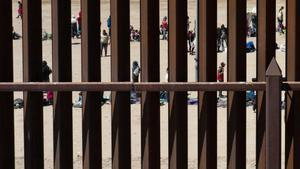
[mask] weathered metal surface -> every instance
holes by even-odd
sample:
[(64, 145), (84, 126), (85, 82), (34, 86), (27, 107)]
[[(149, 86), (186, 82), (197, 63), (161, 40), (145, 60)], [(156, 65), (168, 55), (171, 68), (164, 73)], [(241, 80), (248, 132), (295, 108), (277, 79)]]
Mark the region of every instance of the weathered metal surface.
[[(168, 2), (169, 26), (169, 33), (168, 37), (169, 53), (169, 82), (187, 82), (187, 0), (172, 0)], [(187, 102), (187, 92), (170, 92), (169, 95), (169, 169), (178, 169), (187, 168)]]
[[(275, 43), (276, 45), (275, 38), (275, 20), (276, 0), (259, 0), (257, 5), (258, 9), (257, 16), (258, 14), (257, 43), (257, 78), (259, 82), (265, 81), (265, 73), (272, 59), (275, 55)], [(257, 124), (256, 131), (257, 135), (256, 140), (256, 158), (257, 168), (261, 169), (265, 169), (266, 165), (266, 153), (265, 155), (266, 150), (265, 135), (266, 128), (265, 96), (265, 92), (261, 91), (257, 91)]]
[[(246, 41), (246, 0), (228, 0), (228, 67), (228, 82), (242, 81), (246, 81), (246, 55), (245, 51)], [(232, 92), (228, 92), (228, 105), (227, 144), (227, 169), (242, 169), (246, 168), (246, 109), (245, 92), (234, 92), (230, 91)]]
[[(101, 82), (101, 76), (100, 72), (101, 68), (100, 59), (100, 1), (98, 0), (93, 1), (87, 0), (81, 0), (82, 24), (82, 66), (82, 82)], [(101, 126), (101, 101), (102, 93), (94, 91), (95, 92), (83, 92), (83, 113), (83, 156), (83, 168), (85, 169), (102, 168), (102, 141), (101, 137), (102, 133)]]
[[(217, 32), (217, 0), (200, 0), (199, 5), (199, 28), (198, 26), (199, 38), (198, 42), (199, 48), (199, 82), (216, 82), (216, 78), (217, 56), (216, 50), (217, 46), (215, 41)], [(216, 92), (214, 91), (212, 92), (199, 92), (199, 105), (198, 112), (199, 110), (198, 121), (198, 152), (199, 150), (198, 167), (200, 169), (217, 169), (217, 99)]]
[(282, 86), (282, 90), (289, 91), (294, 91), (294, 93), (298, 91), (300, 91), (300, 82), (290, 81), (286, 82), (283, 82)]
[[(42, 81), (42, 41), (41, 37), (42, 33), (41, 14), (41, 1), (39, 0), (35, 1), (25, 0), (23, 2), (23, 82), (38, 82)], [(44, 168), (43, 136), (43, 119), (42, 96), (42, 92), (24, 92), (24, 134), (25, 169), (40, 169)]]
[(280, 69), (274, 57), (266, 72), (266, 83), (267, 81), (266, 88), (266, 169), (281, 169), (281, 86), (282, 74)]
[[(265, 91), (265, 82), (228, 82), (224, 83), (214, 82), (201, 82), (197, 83), (191, 82), (187, 83), (179, 82), (161, 83), (153, 82), (138, 83), (124, 82), (82, 82), (78, 83), (61, 82), (57, 83), (0, 83), (0, 91), (44, 91), (48, 90), (55, 91), (130, 91), (133, 87), (137, 91), (215, 91), (219, 90), (236, 91), (258, 90)], [(286, 82), (284, 86), (290, 86), (291, 89), (296, 90), (300, 90), (300, 83)]]
[(288, 169), (295, 169), (300, 167), (300, 122), (299, 124), (300, 118), (300, 103), (299, 105), (300, 98), (299, 85), (292, 85), (298, 83), (299, 83), (300, 77), (300, 72), (299, 47), (300, 43), (299, 42), (300, 34), (299, 29), (300, 29), (299, 25), (300, 21), (300, 2), (296, 0), (287, 0), (287, 50), (286, 67), (287, 81), (297, 81), (292, 83), (288, 86), (293, 90), (298, 90), (296, 91), (290, 91), (286, 93), (286, 109), (285, 120), (286, 124), (285, 145), (285, 167)]
[[(142, 67), (141, 76), (142, 74), (141, 81), (144, 82), (159, 82), (160, 78), (159, 73), (160, 68), (159, 47), (159, 31), (152, 31), (159, 28), (159, 0), (141, 0), (141, 63)], [(142, 145), (141, 149), (142, 153), (142, 169), (156, 169), (160, 168), (160, 105), (159, 92), (150, 92), (146, 91), (142, 92), (141, 113), (142, 113), (141, 132), (142, 137), (141, 138)]]
[[(11, 169), (15, 169), (14, 144), (14, 116), (13, 111), (14, 113), (13, 106), (13, 92), (4, 91), (0, 93), (0, 153), (0, 168)], [(2, 23), (6, 23), (0, 26), (0, 56), (1, 60), (0, 65), (0, 82), (13, 82), (13, 54), (12, 31), (12, 0), (2, 0), (0, 3), (0, 15), (6, 17), (2, 17)]]
[[(111, 0), (111, 7), (110, 5), (111, 13), (112, 29), (111, 42), (112, 51), (111, 66), (112, 67), (111, 74), (111, 80), (114, 82), (119, 82), (130, 81), (130, 41), (129, 37), (130, 33), (129, 31), (130, 21), (130, 13), (129, 9), (130, 5), (129, 0)], [(112, 92), (112, 169), (131, 169), (131, 141), (130, 104), (130, 90), (127, 90), (127, 92)]]
[[(52, 56), (53, 78), (54, 82), (72, 82), (72, 68), (71, 61), (72, 63), (71, 52), (71, 33), (70, 29), (71, 25), (70, 23), (71, 13), (71, 0), (53, 0), (51, 8), (52, 8), (52, 30), (53, 34), (52, 47)], [(72, 92), (54, 92), (53, 110), (54, 112), (54, 168), (57, 169), (66, 169), (64, 168), (73, 169), (73, 145), (72, 122)]]

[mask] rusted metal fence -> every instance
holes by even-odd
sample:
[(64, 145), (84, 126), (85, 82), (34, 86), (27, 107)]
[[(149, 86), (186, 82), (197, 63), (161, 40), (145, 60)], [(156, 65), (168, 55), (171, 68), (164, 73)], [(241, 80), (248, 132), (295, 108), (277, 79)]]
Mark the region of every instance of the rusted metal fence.
[(169, 83), (159, 83), (159, 32), (154, 30), (159, 29), (159, 0), (141, 0), (141, 43), (142, 83), (130, 83), (129, 5), (129, 0), (111, 0), (112, 34), (111, 40), (112, 50), (112, 83), (101, 83), (100, 65), (100, 31), (100, 1), (81, 0), (82, 16), (82, 83), (72, 83), (71, 72), (71, 38), (70, 34), (71, 0), (52, 0), (53, 60), (53, 83), (41, 83), (42, 50), (41, 33), (41, 1), (23, 0), (23, 61), (24, 83), (13, 83), (13, 50), (11, 33), (12, 25), (12, 0), (0, 0), (0, 16), (4, 16), (0, 30), (0, 169), (15, 169), (14, 148), (14, 136), (13, 91), (24, 91), (24, 121), (25, 169), (40, 169), (44, 168), (42, 92), (48, 90), (55, 91), (53, 108), (54, 112), (54, 169), (73, 169), (72, 124), (72, 108), (71, 91), (86, 91), (83, 95), (83, 169), (101, 168), (102, 151), (101, 142), (101, 104), (99, 99), (104, 91), (112, 91), (112, 169), (131, 169), (130, 110), (130, 91), (133, 87), (138, 91), (142, 91), (142, 131), (141, 135), (142, 151), (142, 169), (160, 169), (160, 122), (159, 91), (169, 91), (169, 169), (187, 169), (187, 91), (199, 91), (198, 130), (198, 169), (215, 169), (217, 165), (217, 101), (216, 90), (228, 90), (227, 169), (246, 169), (246, 110), (245, 91), (250, 90), (257, 90), (257, 104), (256, 169), (275, 169), (281, 167), (281, 91), (287, 91), (286, 108), (285, 165), (286, 169), (298, 169), (300, 165), (300, 108), (298, 103), (300, 98), (300, 60), (297, 59), (299, 43), (300, 2), (296, 0), (287, 0), (288, 15), (287, 26), (287, 82), (282, 82), (281, 72), (275, 60), (271, 61), (275, 54), (275, 0), (258, 0), (258, 17), (257, 82), (246, 83), (246, 55), (244, 50), (246, 41), (246, 0), (228, 0), (228, 83), (216, 83), (217, 56), (216, 52), (217, 0), (199, 0), (199, 82), (187, 84), (187, 51), (186, 42), (187, 0), (169, 0)]

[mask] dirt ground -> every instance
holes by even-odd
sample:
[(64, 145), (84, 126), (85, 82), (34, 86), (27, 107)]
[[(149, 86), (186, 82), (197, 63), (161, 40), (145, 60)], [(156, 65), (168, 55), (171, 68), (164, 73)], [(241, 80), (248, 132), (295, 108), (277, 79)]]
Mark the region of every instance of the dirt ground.
[[(141, 130), (140, 126), (141, 122), (140, 104), (131, 105), (132, 111), (131, 116), (132, 158), (132, 169), (138, 169), (141, 167)], [(197, 168), (197, 110), (197, 106), (188, 106), (188, 168), (191, 169)], [(103, 154), (103, 169), (111, 168), (111, 106), (107, 104), (102, 107), (102, 130), (103, 134), (102, 138)], [(49, 169), (53, 168), (53, 119), (52, 106), (44, 107), (44, 134), (45, 168)], [(75, 169), (82, 169), (82, 114), (81, 109), (73, 108), (73, 145), (74, 151), (73, 160)], [(224, 169), (226, 166), (226, 151), (227, 109), (223, 108), (218, 108), (218, 169)], [(255, 155), (256, 115), (249, 106), (247, 109), (247, 169), (255, 169)], [(23, 110), (18, 108), (15, 112), (15, 144), (16, 168), (20, 169), (24, 168), (24, 149), (23, 126)], [(169, 106), (165, 105), (161, 107), (161, 168), (164, 169), (168, 168), (168, 107)], [(76, 39), (72, 41), (80, 44), (72, 46), (72, 71), (73, 82), (81, 82), (81, 50), (80, 39)], [(14, 82), (22, 82), (22, 45), (21, 40), (14, 40)], [(51, 33), (51, 0), (43, 0), (42, 10), (43, 20), (43, 30)], [(160, 69), (161, 81), (165, 81), (165, 73), (168, 63), (167, 58), (168, 54), (167, 50), (168, 48), (167, 41), (160, 41), (161, 52)], [(130, 13), (131, 24), (136, 28), (140, 27), (139, 23), (140, 19), (139, 0), (131, 0), (131, 8)], [(256, 76), (256, 52), (247, 54), (247, 81), (251, 81), (252, 78)], [(226, 26), (227, 18), (226, 11), (227, 7), (226, 0), (218, 0), (218, 26), (224, 23)], [(102, 75), (102, 81), (106, 82), (110, 82), (110, 57), (101, 57)], [(106, 24), (106, 20), (109, 15), (110, 9), (108, 0), (101, 0), (101, 15), (102, 29), (107, 29)], [(43, 58), (48, 62), (51, 67), (52, 63), (52, 40), (43, 41)], [(188, 0), (188, 13), (192, 22), (190, 29), (194, 29), (194, 21), (196, 17), (196, 0)], [(188, 55), (188, 81), (195, 81), (195, 67), (194, 56)], [(17, 0), (13, 0), (13, 25), (18, 33), (22, 33), (21, 21), (16, 19), (17, 13)], [(131, 42), (131, 61), (135, 60), (140, 61), (140, 44), (137, 42)], [(276, 57), (285, 75), (285, 53), (277, 50)], [(160, 15), (161, 19), (167, 15), (167, 0), (160, 0)], [(80, 9), (80, 5), (79, 0), (72, 0), (72, 15), (77, 15)], [(227, 52), (218, 53), (218, 65), (222, 62), (227, 62)], [(277, 44), (285, 44), (285, 36), (277, 34)], [(257, 1), (254, 0), (248, 0), (247, 10), (251, 11)], [(285, 0), (279, 0), (277, 6), (276, 11), (281, 6), (285, 6)], [(73, 102), (78, 98), (78, 92), (73, 92)], [(16, 91), (15, 98), (22, 97), (22, 93)], [(248, 38), (248, 41), (256, 42), (256, 38)], [(197, 97), (196, 93), (191, 92), (191, 97)]]

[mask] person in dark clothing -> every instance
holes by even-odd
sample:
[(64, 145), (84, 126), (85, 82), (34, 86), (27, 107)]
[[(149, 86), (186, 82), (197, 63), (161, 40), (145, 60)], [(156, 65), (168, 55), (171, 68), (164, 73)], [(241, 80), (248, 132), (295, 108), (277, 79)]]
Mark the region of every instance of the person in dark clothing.
[(138, 82), (139, 80), (139, 75), (141, 70), (139, 66), (137, 61), (133, 61), (132, 68), (132, 81), (134, 82)]
[(12, 27), (12, 39), (15, 40), (22, 38), (21, 37), (21, 35), (15, 32), (14, 27)]
[(78, 39), (79, 35), (78, 32), (77, 21), (75, 16), (72, 16), (71, 21), (71, 34), (72, 38), (77, 37)]
[(187, 38), (188, 36), (188, 53), (189, 51), (191, 55), (196, 54), (194, 52), (195, 46), (194, 42), (195, 38), (195, 33), (192, 31), (188, 31)]
[(42, 82), (49, 82), (50, 81), (49, 76), (52, 72), (51, 68), (48, 66), (46, 61), (43, 61), (42, 64)]
[(283, 29), (284, 31), (283, 18), (283, 12), (284, 8), (282, 5), (281, 8), (279, 10), (277, 17), (278, 24), (277, 29), (280, 34), (280, 35), (284, 33)]
[(220, 34), (221, 32), (220, 37), (220, 44), (221, 50), (223, 53), (224, 49), (225, 51), (224, 42), (227, 48), (228, 43), (227, 42), (227, 38), (228, 32), (226, 27), (222, 24), (220, 30)]

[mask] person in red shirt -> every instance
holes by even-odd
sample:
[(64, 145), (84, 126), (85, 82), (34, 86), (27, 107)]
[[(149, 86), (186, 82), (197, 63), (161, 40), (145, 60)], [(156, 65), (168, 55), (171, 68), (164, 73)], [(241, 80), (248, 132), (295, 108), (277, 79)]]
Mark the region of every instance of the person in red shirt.
[(21, 1), (18, 1), (18, 8), (17, 13), (18, 11), (18, 16), (15, 18), (21, 18), (22, 20), (23, 12), (23, 6)]
[(167, 19), (166, 15), (163, 19), (161, 26), (161, 30), (162, 34), (163, 35), (162, 40), (167, 40), (168, 25)]
[(82, 35), (81, 34), (81, 30), (82, 26), (81, 28), (82, 22), (82, 12), (80, 11), (77, 17), (77, 21), (78, 27), (77, 25), (78, 29), (78, 34)]
[[(223, 62), (221, 62), (221, 64), (218, 69), (217, 72), (217, 80), (220, 82), (224, 82), (224, 71), (225, 63)], [(221, 89), (219, 92), (219, 96), (220, 98), (225, 96), (223, 95)]]

